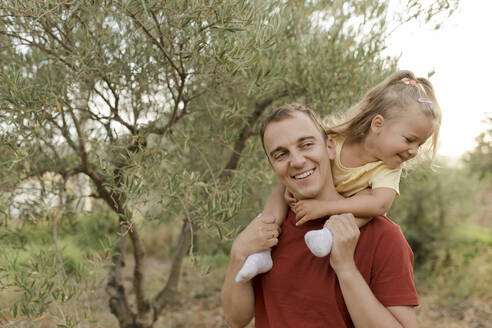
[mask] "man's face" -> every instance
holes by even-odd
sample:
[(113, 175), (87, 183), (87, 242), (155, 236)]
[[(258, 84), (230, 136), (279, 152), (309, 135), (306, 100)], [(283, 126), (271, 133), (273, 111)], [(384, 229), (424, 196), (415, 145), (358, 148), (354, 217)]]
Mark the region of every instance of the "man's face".
[(331, 183), (333, 185), (330, 166), (330, 160), (334, 158), (335, 151), (334, 146), (331, 140), (325, 141), (322, 134), (308, 116), (302, 113), (296, 113), (294, 116), (277, 122), (273, 122), (268, 125), (264, 134), (264, 143), (266, 152), (275, 174), (286, 187), (297, 199), (316, 198), (322, 198), (324, 192), (328, 192), (326, 186)]

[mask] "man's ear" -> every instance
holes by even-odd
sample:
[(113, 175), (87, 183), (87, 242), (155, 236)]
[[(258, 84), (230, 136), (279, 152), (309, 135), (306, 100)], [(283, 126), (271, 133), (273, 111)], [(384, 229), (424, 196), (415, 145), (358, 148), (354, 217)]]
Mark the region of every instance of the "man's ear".
[(374, 116), (371, 122), (371, 128), (370, 128), (373, 133), (379, 133), (381, 130), (384, 124), (385, 120), (383, 116), (379, 114), (375, 116)]
[(334, 141), (329, 137), (328, 137), (326, 141), (326, 146), (328, 153), (330, 161), (331, 160), (335, 159), (336, 151), (336, 149)]

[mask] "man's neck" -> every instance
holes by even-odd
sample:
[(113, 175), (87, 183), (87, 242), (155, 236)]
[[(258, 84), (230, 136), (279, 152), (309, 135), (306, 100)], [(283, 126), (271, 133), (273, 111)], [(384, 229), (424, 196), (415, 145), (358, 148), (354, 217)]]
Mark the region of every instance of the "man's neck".
[(326, 188), (317, 196), (313, 199), (324, 201), (334, 201), (339, 200), (345, 198), (337, 192), (333, 184), (331, 184)]

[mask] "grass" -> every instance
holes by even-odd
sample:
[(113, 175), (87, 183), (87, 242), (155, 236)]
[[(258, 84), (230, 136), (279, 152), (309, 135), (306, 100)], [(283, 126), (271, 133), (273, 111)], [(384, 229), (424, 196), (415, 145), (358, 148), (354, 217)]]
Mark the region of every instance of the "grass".
[(451, 304), (456, 304), (465, 301), (470, 298), (475, 297), (483, 298), (490, 296), (490, 288), (492, 282), (492, 234), (489, 229), (472, 224), (462, 224), (448, 239), (437, 244), (433, 254), (422, 267), (416, 269), (416, 282), (424, 289), (430, 291), (437, 296), (440, 301)]
[[(116, 218), (110, 214), (95, 213), (75, 218), (64, 218), (59, 225), (58, 243), (68, 278), (64, 279), (57, 269), (50, 221), (19, 227), (11, 227), (1, 232), (0, 246), (6, 256), (0, 257), (0, 326), (8, 320), (32, 322), (44, 316), (51, 318), (56, 324), (79, 327), (79, 322), (84, 322), (84, 327), (117, 327), (117, 322), (109, 312), (107, 295), (104, 290), (104, 282), (107, 274), (108, 248), (114, 242)], [(463, 224), (449, 239), (435, 245), (435, 251), (425, 264), (416, 269), (416, 281), (419, 292), (422, 296), (419, 312), (421, 327), (430, 327), (433, 316), (437, 313), (443, 317), (449, 315), (452, 320), (462, 320), (451, 316), (455, 312), (445, 309), (457, 309), (462, 304), (479, 304), (478, 308), (483, 314), (487, 311), (481, 302), (491, 297), (489, 287), (492, 283), (492, 236), (490, 230), (473, 224)], [(186, 258), (176, 304), (165, 310), (155, 327), (225, 327), (220, 306), (220, 290), (228, 261), (227, 251), (213, 235), (205, 235), (195, 239), (195, 249), (199, 249), (201, 256)], [(146, 291), (150, 297), (154, 296), (166, 283), (173, 251), (181, 227), (154, 223), (142, 225), (141, 233), (147, 252), (146, 274), (147, 278)], [(124, 274), (125, 282), (131, 292), (133, 260), (129, 254)], [(18, 304), (16, 312), (14, 316), (14, 304)]]
[(456, 239), (461, 240), (465, 242), (472, 243), (484, 244), (485, 245), (492, 246), (492, 230), (489, 228), (475, 224), (465, 223), (460, 226), (457, 230), (455, 235)]
[(58, 233), (58, 246), (63, 262), (63, 271), (56, 259), (51, 222), (41, 221), (32, 224), (16, 225), (12, 224), (1, 232), (0, 245), (3, 255), (0, 259), (0, 326), (9, 321), (22, 322), (27, 320), (32, 323), (45, 315), (49, 315), (51, 322), (59, 326), (76, 327), (79, 321), (89, 316), (90, 304), (81, 306), (80, 301), (101, 287), (101, 280), (105, 277), (104, 268), (106, 249), (114, 239), (110, 226), (111, 215), (103, 215), (96, 217), (90, 215), (73, 218), (64, 218), (59, 222)]

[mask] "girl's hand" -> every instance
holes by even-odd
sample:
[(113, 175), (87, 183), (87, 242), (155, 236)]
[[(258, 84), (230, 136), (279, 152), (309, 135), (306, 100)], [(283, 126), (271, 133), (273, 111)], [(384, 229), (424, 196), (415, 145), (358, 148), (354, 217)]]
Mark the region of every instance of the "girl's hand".
[(294, 210), (296, 214), (296, 221), (297, 219), (296, 226), (300, 225), (308, 221), (316, 219), (323, 217), (327, 215), (326, 208), (326, 201), (322, 201), (310, 199), (306, 200), (301, 200), (297, 201), (295, 205)]
[(275, 218), (272, 216), (264, 216), (260, 213), (237, 237), (233, 243), (231, 250), (231, 252), (244, 259), (248, 256), (254, 253), (265, 250), (274, 246), (278, 243), (278, 237), (281, 231), (280, 226), (275, 222)]
[(285, 190), (284, 195), (284, 199), (285, 201), (294, 212), (295, 212), (295, 206), (297, 202), (297, 200), (291, 192), (286, 189)]

